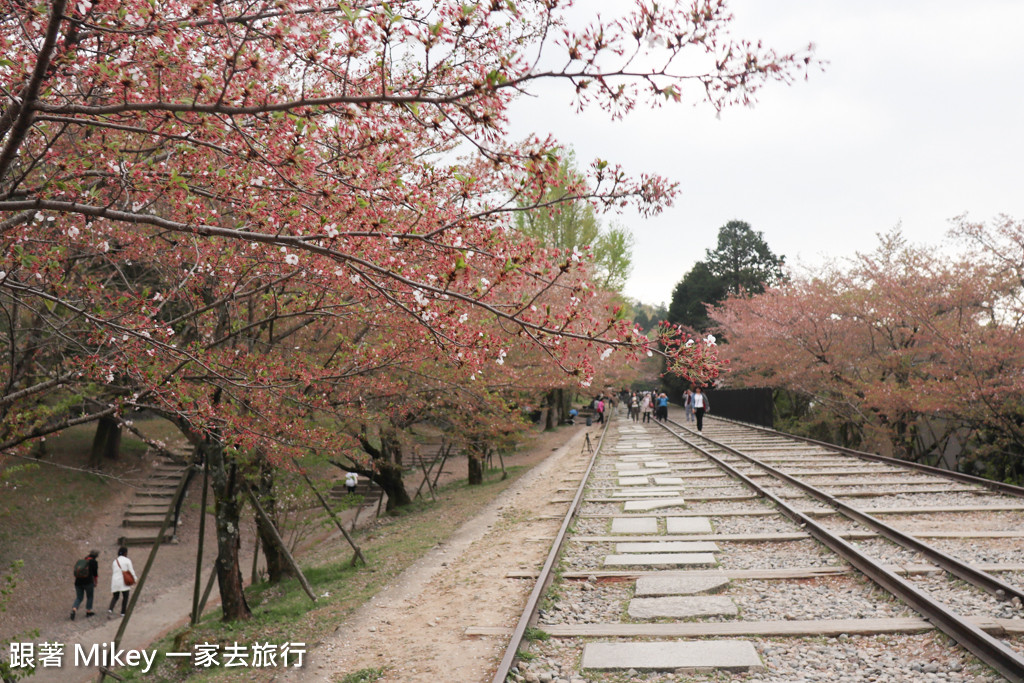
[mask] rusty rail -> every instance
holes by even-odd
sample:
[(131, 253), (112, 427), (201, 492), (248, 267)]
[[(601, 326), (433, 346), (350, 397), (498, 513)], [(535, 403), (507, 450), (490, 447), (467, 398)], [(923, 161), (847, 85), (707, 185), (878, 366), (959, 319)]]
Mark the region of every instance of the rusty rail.
[(529, 597), (501, 661), (491, 683), (504, 683), (513, 665), (527, 628), (535, 622), (539, 603), (554, 576), (553, 570), (566, 540), (568, 530), (581, 504), (584, 492), (611, 421), (606, 419), (597, 444), (590, 456), (588, 464), (576, 492), (541, 570), (536, 583)]
[[(667, 431), (697, 450), (723, 470), (775, 504), (785, 515), (803, 527), (816, 539), (831, 549), (851, 565), (918, 612), (940, 630), (1011, 681), (1024, 683), (1024, 658), (1001, 641), (968, 622), (942, 602), (934, 599), (828, 530), (809, 516), (800, 512), (710, 452), (671, 429), (663, 423), (659, 423)], [(941, 567), (973, 583), (975, 574), (981, 574), (1002, 586), (1011, 589), (1014, 595), (1021, 595), (1019, 590), (925, 544), (919, 540), (902, 533), (810, 486), (725, 444), (701, 435), (701, 439), (760, 467), (774, 476), (800, 488), (823, 502), (834, 506), (845, 514), (848, 510), (856, 512), (857, 521), (873, 526), (896, 543), (903, 544), (898, 538), (913, 539), (913, 549), (923, 552), (920, 547), (928, 548), (927, 556), (934, 561), (942, 555)], [(692, 431), (682, 425), (672, 422), (675, 426)]]

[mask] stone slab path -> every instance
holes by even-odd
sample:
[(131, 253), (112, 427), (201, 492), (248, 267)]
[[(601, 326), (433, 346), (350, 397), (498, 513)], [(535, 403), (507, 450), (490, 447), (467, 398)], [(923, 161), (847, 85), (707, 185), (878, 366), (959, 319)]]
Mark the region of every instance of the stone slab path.
[(670, 671), (679, 673), (705, 671), (719, 669), (734, 672), (763, 672), (764, 667), (752, 643), (744, 641), (722, 640), (718, 641), (615, 643), (588, 643), (583, 650), (582, 665), (583, 669), (604, 670)]
[(693, 572), (662, 572), (656, 575), (642, 576), (637, 578), (635, 586), (635, 597), (653, 597), (675, 595), (689, 595), (714, 591), (729, 585), (730, 579), (726, 576), (699, 575), (695, 576)]
[(613, 518), (611, 526), (611, 533), (616, 534), (656, 534), (658, 531), (658, 519), (655, 517), (623, 517), (621, 518)]
[(684, 619), (713, 616), (737, 616), (739, 612), (735, 602), (727, 596), (666, 596), (664, 597), (647, 597), (635, 598), (630, 601), (628, 608), (628, 615), (635, 619), (648, 619), (665, 618)]

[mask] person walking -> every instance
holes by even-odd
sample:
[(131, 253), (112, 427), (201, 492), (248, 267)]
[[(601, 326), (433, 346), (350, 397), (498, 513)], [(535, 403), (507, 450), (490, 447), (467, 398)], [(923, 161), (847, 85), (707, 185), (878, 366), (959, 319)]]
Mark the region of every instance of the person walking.
[(650, 422), (652, 397), (651, 392), (645, 391), (641, 398), (640, 409), (643, 414), (642, 421), (644, 423)]
[(112, 598), (108, 610), (108, 619), (115, 617), (114, 609), (119, 599), (122, 601), (121, 605), (120, 616), (124, 617), (128, 603), (130, 587), (136, 583), (138, 579), (131, 560), (127, 556), (128, 548), (122, 545), (118, 550), (118, 555), (113, 562), (111, 572), (111, 586)]
[(710, 406), (706, 395), (703, 394), (700, 387), (696, 387), (692, 399), (698, 433), (702, 433), (703, 419), (706, 412), (709, 412)]
[(693, 393), (689, 388), (684, 392), (683, 399), (684, 413), (685, 421), (689, 422), (694, 419), (693, 404)]
[(358, 481), (358, 473), (350, 471), (346, 473), (345, 482), (347, 493), (350, 494), (356, 493), (355, 492)]
[(668, 398), (666, 392), (659, 393), (657, 400), (657, 406), (656, 417), (662, 421), (667, 421), (668, 413)]
[(76, 598), (70, 613), (70, 619), (74, 621), (79, 606), (85, 597), (86, 601), (86, 617), (94, 616), (93, 607), (94, 593), (95, 587), (98, 583), (98, 564), (96, 560), (100, 552), (94, 549), (84, 558), (77, 561), (73, 568), (74, 583), (76, 594)]
[(637, 422), (639, 418), (640, 407), (639, 398), (636, 392), (633, 392), (630, 397), (629, 410), (629, 417), (635, 422)]
[(599, 396), (595, 404), (596, 417), (596, 421), (599, 425), (604, 423), (604, 419), (605, 403), (603, 397)]

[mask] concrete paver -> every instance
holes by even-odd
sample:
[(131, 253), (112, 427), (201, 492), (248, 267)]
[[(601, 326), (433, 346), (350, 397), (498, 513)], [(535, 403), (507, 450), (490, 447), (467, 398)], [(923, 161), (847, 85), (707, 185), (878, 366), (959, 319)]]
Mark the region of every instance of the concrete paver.
[(655, 517), (624, 517), (620, 518), (612, 518), (611, 533), (632, 534), (653, 534), (658, 532), (658, 519)]
[(627, 497), (634, 498), (641, 497), (680, 496), (680, 489), (673, 489), (654, 487), (648, 487), (644, 488), (634, 488), (627, 490), (612, 492), (612, 497)]
[(706, 517), (666, 517), (667, 533), (672, 534), (688, 534), (711, 533), (713, 532), (710, 520)]
[(616, 552), (620, 554), (631, 553), (679, 553), (702, 552), (719, 552), (720, 550), (716, 543), (709, 541), (653, 541), (649, 542), (624, 542), (616, 544)]
[(683, 619), (688, 618), (712, 616), (738, 616), (738, 609), (734, 601), (726, 596), (710, 595), (708, 596), (688, 596), (644, 597), (632, 599), (629, 604), (628, 611), (629, 616), (636, 619), (671, 618)]
[(670, 641), (623, 643), (614, 642), (602, 643), (589, 643), (585, 645), (582, 660), (583, 669), (616, 670), (673, 671), (682, 673), (703, 671), (722, 670), (733, 672), (757, 672), (765, 669), (752, 642), (733, 640), (707, 641)]
[(655, 575), (642, 576), (637, 579), (635, 589), (635, 597), (652, 597), (674, 595), (690, 595), (714, 591), (730, 584), (730, 579), (724, 573), (720, 576), (696, 575), (692, 572), (661, 572)]

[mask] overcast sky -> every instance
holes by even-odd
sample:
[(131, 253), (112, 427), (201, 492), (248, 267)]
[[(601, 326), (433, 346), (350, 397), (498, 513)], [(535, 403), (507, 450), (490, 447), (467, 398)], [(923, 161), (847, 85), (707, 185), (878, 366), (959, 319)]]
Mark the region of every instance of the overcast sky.
[[(575, 150), (581, 164), (598, 156), (622, 164), (629, 172), (657, 172), (682, 184), (675, 206), (652, 220), (626, 214), (610, 217), (631, 229), (635, 238), (633, 271), (624, 293), (647, 303), (669, 302), (675, 283), (715, 244), (718, 228), (733, 219), (743, 220), (762, 233), (773, 251), (806, 266), (873, 248), (876, 234), (900, 225), (912, 242), (939, 243), (952, 217), (965, 213), (979, 221), (1004, 213), (1024, 220), (1024, 3), (1020, 0), (901, 0), (732, 0), (729, 5), (736, 17), (734, 36), (762, 40), (780, 52), (796, 50), (813, 41), (826, 69), (790, 86), (773, 85), (761, 91), (757, 107), (727, 109), (717, 120), (712, 108), (677, 105), (632, 114), (624, 121), (612, 122), (599, 110), (574, 114), (565, 88), (550, 88), (513, 108), (513, 135), (552, 133)], [(627, 0), (582, 0), (583, 7), (623, 5)]]

